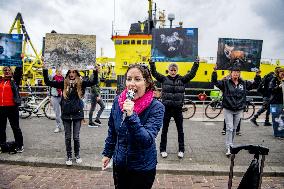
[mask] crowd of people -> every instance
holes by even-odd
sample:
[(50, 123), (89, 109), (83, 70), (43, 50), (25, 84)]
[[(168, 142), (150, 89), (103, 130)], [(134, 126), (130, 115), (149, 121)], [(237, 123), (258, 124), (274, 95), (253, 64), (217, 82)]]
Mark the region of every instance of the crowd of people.
[[(167, 158), (167, 135), (170, 121), (173, 116), (178, 134), (178, 145), (177, 158), (183, 158), (185, 151), (182, 109), (186, 84), (195, 77), (199, 66), (199, 59), (197, 58), (189, 72), (185, 76), (178, 75), (178, 65), (174, 63), (169, 63), (166, 76), (157, 72), (155, 62), (149, 61), (150, 68), (144, 64), (131, 64), (125, 74), (125, 89), (115, 97), (108, 120), (108, 130), (102, 155), (102, 167), (106, 169), (112, 158), (113, 162), (113, 177), (116, 188), (151, 188), (155, 178), (157, 161), (156, 138), (161, 128), (160, 154), (162, 158)], [(84, 104), (83, 100), (86, 87), (91, 87), (91, 105), (89, 113), (89, 128), (102, 126), (100, 117), (105, 108), (101, 95), (99, 76), (100, 66), (96, 65), (91, 76), (84, 79), (76, 69), (70, 69), (64, 77), (59, 69), (55, 70), (55, 75), (50, 75), (47, 69), (43, 68), (44, 83), (50, 88), (51, 101), (56, 115), (55, 134), (64, 130), (65, 136), (66, 158), (66, 165), (73, 165), (72, 138), (74, 145), (74, 155), (76, 163), (82, 163), (80, 152), (80, 130), (84, 114)], [(284, 74), (284, 69), (279, 67), (261, 79), (260, 71), (256, 72), (254, 81), (246, 81), (241, 78), (241, 72), (239, 67), (232, 67), (228, 76), (220, 80), (215, 69), (212, 74), (211, 82), (222, 91), (223, 97), (225, 146), (225, 155), (230, 156), (230, 146), (234, 146), (234, 137), (238, 127), (241, 123), (241, 115), (245, 107), (247, 91), (255, 89), (263, 95), (263, 103), (261, 107), (250, 121), (255, 126), (259, 126), (257, 119), (259, 115), (266, 111), (264, 126), (273, 126), (273, 135), (278, 138), (284, 138), (283, 108)], [(22, 75), (22, 69), (18, 66), (13, 74), (11, 67), (5, 66), (3, 70), (4, 75), (0, 77), (0, 146), (6, 143), (6, 132), (7, 120), (9, 120), (15, 139), (15, 147), (17, 152), (24, 152), (23, 137), (19, 122), (19, 112), (18, 107), (21, 102), (18, 88)], [(156, 79), (161, 85), (161, 93), (158, 98), (155, 84), (152, 78)], [(93, 115), (97, 103), (100, 107), (93, 122)], [(272, 116), (272, 125), (269, 120), (270, 112)]]

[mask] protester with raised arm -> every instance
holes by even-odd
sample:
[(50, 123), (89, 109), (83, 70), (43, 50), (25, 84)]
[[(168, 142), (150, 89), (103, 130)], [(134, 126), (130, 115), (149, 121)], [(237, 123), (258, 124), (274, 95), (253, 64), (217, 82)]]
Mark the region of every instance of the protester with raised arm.
[(168, 74), (169, 75), (165, 76), (157, 72), (156, 69), (155, 62), (150, 62), (151, 70), (152, 75), (158, 82), (162, 84), (161, 96), (162, 102), (165, 107), (165, 114), (163, 122), (163, 126), (162, 130), (160, 146), (160, 153), (163, 158), (166, 158), (168, 155), (166, 151), (167, 141), (167, 137), (168, 129), (171, 117), (173, 117), (175, 121), (178, 133), (178, 154), (177, 154), (179, 158), (183, 158), (185, 149), (184, 146), (183, 118), (182, 109), (184, 100), (185, 86), (188, 82), (194, 78), (198, 69), (199, 65), (199, 59), (196, 59), (191, 70), (184, 76), (178, 75), (178, 67), (176, 63), (171, 63), (168, 67)]

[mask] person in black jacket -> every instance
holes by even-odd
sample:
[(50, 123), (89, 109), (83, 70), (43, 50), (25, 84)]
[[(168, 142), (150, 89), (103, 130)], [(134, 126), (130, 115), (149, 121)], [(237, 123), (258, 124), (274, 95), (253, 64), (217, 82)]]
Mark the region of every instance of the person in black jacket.
[(11, 67), (7, 66), (4, 66), (3, 69), (4, 76), (0, 78), (0, 145), (5, 145), (6, 141), (6, 131), (7, 121), (8, 119), (14, 135), (16, 146), (16, 151), (20, 153), (24, 151), (23, 141), (23, 137), (22, 132), (20, 128), (19, 121), (19, 111), (18, 107), (21, 103), (21, 98), (20, 96), (18, 87), (20, 83), (22, 76), (22, 68), (17, 66), (14, 75)]
[(165, 158), (167, 157), (166, 147), (167, 145), (167, 134), (170, 121), (171, 117), (173, 117), (175, 121), (178, 133), (178, 141), (179, 145), (178, 150), (179, 148), (178, 157), (183, 159), (184, 153), (184, 139), (183, 124), (183, 120), (182, 109), (184, 100), (185, 84), (195, 77), (197, 71), (199, 66), (199, 59), (197, 58), (190, 72), (188, 72), (185, 76), (181, 76), (177, 74), (178, 70), (177, 64), (171, 63), (168, 68), (168, 74), (169, 75), (165, 76), (157, 72), (156, 69), (155, 62), (150, 61), (151, 71), (152, 75), (156, 80), (162, 84), (161, 98), (163, 103), (165, 107), (165, 111), (162, 130), (160, 146), (160, 152), (162, 157)]
[(213, 72), (211, 82), (222, 91), (223, 95), (223, 100), (222, 100), (224, 111), (224, 116), (226, 124), (226, 140), (225, 142), (227, 151), (225, 152), (228, 157), (231, 153), (229, 147), (233, 145), (233, 141), (237, 126), (239, 124), (241, 116), (246, 104), (246, 95), (247, 91), (257, 87), (260, 81), (259, 76), (256, 76), (254, 82), (248, 81), (241, 79), (240, 74), (240, 67), (232, 67), (231, 70), (230, 77), (217, 81), (217, 73), (215, 68)]
[(271, 92), (270, 104), (270, 108), (272, 116), (272, 122), (274, 137), (281, 138), (281, 139), (284, 138), (284, 128), (283, 130), (284, 125), (283, 121), (284, 117), (283, 104), (283, 95), (284, 85), (283, 87), (284, 81), (284, 68), (278, 68), (275, 73), (275, 76), (271, 81), (269, 85), (269, 88)]
[(260, 84), (257, 91), (262, 94), (263, 98), (263, 102), (262, 106), (253, 117), (250, 121), (253, 125), (258, 126), (257, 119), (262, 113), (266, 111), (266, 115), (265, 119), (264, 126), (269, 126), (273, 125), (269, 122), (270, 108), (270, 102), (271, 92), (269, 89), (269, 84), (271, 80), (272, 80), (275, 75), (277, 69), (281, 67), (276, 67), (274, 72), (271, 72), (266, 75), (265, 75)]
[(76, 163), (80, 163), (83, 161), (80, 157), (80, 141), (79, 137), (82, 119), (84, 119), (83, 104), (82, 100), (84, 93), (86, 87), (89, 87), (98, 83), (98, 75), (97, 70), (94, 70), (94, 75), (93, 80), (81, 80), (78, 70), (68, 70), (64, 81), (57, 82), (59, 81), (50, 81), (48, 75), (48, 69), (43, 70), (44, 81), (47, 86), (58, 88), (63, 90), (63, 97), (61, 103), (61, 112), (62, 110), (61, 117), (63, 122), (65, 134), (65, 143), (66, 147), (67, 155), (66, 165), (72, 165), (72, 161), (71, 132), (73, 127), (74, 154), (75, 154)]

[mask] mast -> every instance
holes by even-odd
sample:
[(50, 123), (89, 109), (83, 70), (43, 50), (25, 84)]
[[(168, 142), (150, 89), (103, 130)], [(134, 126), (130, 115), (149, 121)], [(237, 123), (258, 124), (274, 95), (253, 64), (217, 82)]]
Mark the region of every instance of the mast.
[(151, 28), (152, 30), (151, 25), (153, 24), (152, 11), (153, 10), (152, 5), (152, 0), (148, 0), (149, 7), (148, 10), (148, 34), (152, 33), (151, 32)]

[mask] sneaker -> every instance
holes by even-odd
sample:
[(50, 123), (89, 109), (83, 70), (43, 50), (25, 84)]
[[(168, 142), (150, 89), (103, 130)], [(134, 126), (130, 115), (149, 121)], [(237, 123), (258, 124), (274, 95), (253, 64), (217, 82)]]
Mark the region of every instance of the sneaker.
[(228, 148), (226, 154), (225, 152), (226, 156), (230, 156), (231, 155), (230, 148)]
[(262, 126), (271, 126), (273, 125), (269, 122), (264, 122), (264, 125)]
[(94, 123), (95, 125), (100, 126), (103, 124), (99, 121), (101, 120), (96, 119)]
[(222, 135), (226, 135), (226, 131), (222, 131)]
[(66, 163), (67, 166), (71, 166), (72, 164), (72, 158), (67, 158)]
[(161, 152), (161, 154), (162, 158), (166, 158), (168, 156), (167, 152)]
[(178, 158), (183, 158), (184, 156), (184, 152), (180, 152), (182, 151), (178, 152), (178, 156), (177, 154)]
[(24, 151), (24, 147), (23, 146), (21, 147), (17, 147), (16, 149), (17, 153), (22, 153)]
[(256, 123), (256, 118), (252, 118), (251, 120), (250, 118), (250, 122), (255, 126), (259, 126), (257, 122)]
[(61, 130), (60, 128), (56, 128), (54, 131), (54, 133), (58, 133), (62, 131)]
[(241, 136), (243, 134), (240, 132), (236, 132), (237, 137), (238, 136)]
[(93, 128), (97, 128), (99, 126), (92, 122), (90, 123), (89, 123), (88, 127)]
[(76, 163), (78, 164), (82, 163), (82, 160), (79, 155), (77, 158), (76, 156)]

